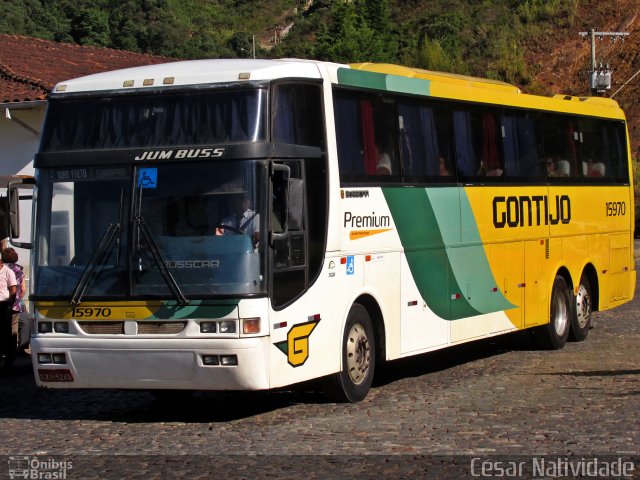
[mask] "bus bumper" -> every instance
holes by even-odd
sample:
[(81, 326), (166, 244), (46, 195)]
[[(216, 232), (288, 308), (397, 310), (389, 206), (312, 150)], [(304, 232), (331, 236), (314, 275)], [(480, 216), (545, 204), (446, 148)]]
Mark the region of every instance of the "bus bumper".
[(143, 339), (113, 340), (83, 338), (78, 343), (74, 339), (46, 338), (35, 336), (31, 343), (34, 372), (37, 385), (46, 388), (103, 388), (148, 389), (221, 390), (260, 390), (269, 388), (268, 361), (268, 337), (211, 340), (191, 339), (169, 339), (159, 348), (157, 339), (147, 340)]

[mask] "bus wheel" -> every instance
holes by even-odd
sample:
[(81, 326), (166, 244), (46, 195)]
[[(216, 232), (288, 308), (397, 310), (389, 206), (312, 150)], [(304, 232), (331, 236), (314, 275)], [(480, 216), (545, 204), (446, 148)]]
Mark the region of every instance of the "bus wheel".
[(591, 326), (592, 306), (592, 294), (590, 284), (586, 276), (583, 274), (580, 280), (580, 282), (575, 300), (575, 311), (572, 316), (570, 336), (568, 337), (573, 341), (583, 341), (587, 336)]
[(572, 316), (572, 296), (570, 291), (564, 278), (560, 276), (556, 276), (554, 281), (551, 298), (550, 311), (550, 322), (538, 328), (535, 333), (535, 337), (540, 347), (547, 349), (554, 350), (561, 349), (566, 343), (568, 338)]
[(342, 367), (341, 371), (331, 376), (325, 386), (325, 393), (334, 400), (354, 403), (363, 400), (366, 396), (372, 384), (375, 362), (375, 341), (371, 321), (367, 310), (361, 305), (356, 303), (350, 309), (344, 331), (342, 343)]

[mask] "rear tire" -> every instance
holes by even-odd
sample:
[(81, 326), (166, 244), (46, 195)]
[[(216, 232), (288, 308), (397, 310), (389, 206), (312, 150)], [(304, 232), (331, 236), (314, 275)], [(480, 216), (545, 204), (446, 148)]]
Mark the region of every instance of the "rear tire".
[(580, 280), (577, 294), (575, 298), (575, 310), (571, 319), (571, 329), (569, 338), (573, 341), (582, 341), (586, 338), (591, 327), (592, 305), (592, 291), (587, 277), (583, 274)]
[(552, 290), (550, 306), (550, 320), (548, 324), (536, 328), (534, 332), (536, 342), (542, 348), (550, 350), (557, 350), (563, 348), (567, 341), (573, 316), (573, 308), (572, 295), (564, 278), (556, 275)]
[(375, 359), (376, 355), (374, 334), (370, 317), (366, 309), (362, 305), (355, 303), (350, 309), (343, 334), (342, 347), (342, 366), (341, 371), (328, 377), (324, 390), (328, 397), (335, 401), (356, 403), (364, 399), (368, 393), (372, 383), (375, 366)]

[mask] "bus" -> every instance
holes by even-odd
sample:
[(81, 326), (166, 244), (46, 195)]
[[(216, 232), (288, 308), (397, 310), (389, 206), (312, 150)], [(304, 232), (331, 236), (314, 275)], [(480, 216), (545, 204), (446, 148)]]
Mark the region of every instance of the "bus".
[[(583, 341), (591, 328), (592, 311), (608, 310), (631, 300), (635, 289), (633, 242), (633, 197), (629, 140), (623, 112), (612, 99), (530, 95), (507, 83), (386, 64), (339, 64), (307, 60), (219, 60), (177, 62), (97, 74), (57, 84), (50, 97), (39, 153), (35, 156), (32, 303), (37, 327), (31, 345), (36, 383), (45, 388), (112, 388), (152, 390), (267, 390), (316, 379), (333, 399), (349, 402), (363, 401), (371, 387), (374, 369), (385, 362), (515, 331), (528, 330), (542, 349), (561, 349), (568, 340)], [(10, 187), (12, 194), (29, 182), (16, 180)], [(12, 212), (12, 226), (20, 212)]]

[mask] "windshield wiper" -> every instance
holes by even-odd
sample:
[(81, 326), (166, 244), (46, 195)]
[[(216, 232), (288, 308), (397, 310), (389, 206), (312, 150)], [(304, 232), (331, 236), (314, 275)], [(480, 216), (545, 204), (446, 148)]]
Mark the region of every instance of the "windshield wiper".
[(118, 237), (118, 233), (120, 230), (120, 223), (110, 223), (100, 241), (92, 257), (86, 266), (74, 290), (70, 303), (73, 305), (80, 305), (82, 297), (87, 287), (95, 272), (96, 267), (104, 262), (114, 242)]
[(142, 216), (138, 214), (135, 219), (138, 228), (138, 232), (142, 233), (143, 238), (149, 247), (149, 251), (160, 271), (164, 280), (180, 306), (186, 306), (190, 301), (185, 297), (175, 279), (169, 270), (158, 247), (149, 230)]

